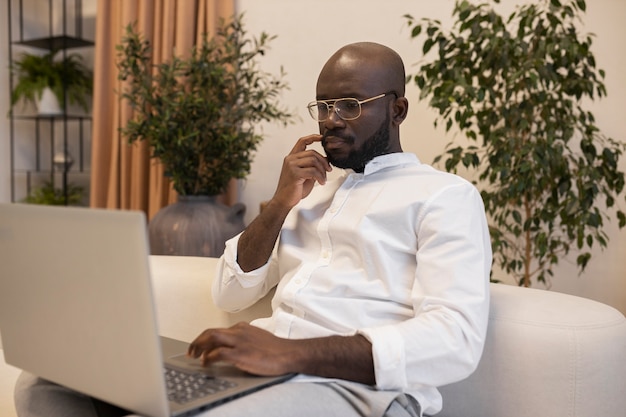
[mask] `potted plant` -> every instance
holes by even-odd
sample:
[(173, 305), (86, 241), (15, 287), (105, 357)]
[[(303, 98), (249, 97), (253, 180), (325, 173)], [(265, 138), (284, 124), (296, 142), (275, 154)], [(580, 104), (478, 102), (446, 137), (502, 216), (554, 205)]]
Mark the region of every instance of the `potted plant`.
[[(82, 55), (77, 54), (69, 54), (60, 59), (55, 59), (57, 52), (53, 50), (43, 55), (38, 55), (23, 53), (20, 58), (13, 63), (12, 68), (13, 72), (17, 78), (17, 82), (13, 89), (11, 97), (12, 106), (21, 99), (36, 105), (40, 114), (61, 113), (66, 107), (65, 98), (71, 104), (77, 104), (87, 112), (89, 108), (87, 99), (92, 95), (93, 77), (92, 71), (83, 63)], [(56, 110), (54, 104), (43, 107), (39, 104), (42, 98), (52, 98), (57, 100)]]
[(85, 194), (85, 190), (83, 187), (71, 184), (68, 184), (67, 189), (56, 188), (51, 181), (45, 181), (42, 186), (34, 188), (30, 194), (22, 201), (29, 204), (56, 205), (82, 205)]
[[(264, 33), (257, 37), (248, 37), (240, 15), (227, 22), (222, 20), (216, 35), (209, 39), (205, 36), (200, 44), (194, 47), (187, 58), (175, 56), (168, 62), (152, 65), (150, 46), (129, 24), (123, 43), (117, 47), (119, 53), (118, 68), (123, 87), (121, 98), (132, 108), (133, 117), (121, 130), (130, 143), (147, 140), (151, 148), (151, 155), (163, 164), (165, 173), (171, 180), (181, 203), (197, 196), (211, 201), (212, 211), (220, 207), (213, 197), (223, 192), (232, 178), (243, 179), (249, 173), (255, 150), (263, 137), (258, 131), (259, 122), (266, 121), (289, 122), (294, 115), (278, 104), (280, 93), (287, 88), (282, 68), (278, 76), (262, 71), (257, 60), (267, 51), (269, 43), (274, 37)], [(164, 232), (153, 238), (158, 223), (167, 223), (165, 229), (174, 229), (172, 220), (161, 220), (172, 210), (181, 210), (175, 205), (170, 205), (159, 212), (150, 222), (152, 249), (167, 246), (161, 253), (176, 254), (172, 240)], [(244, 228), (242, 218), (235, 229), (227, 232), (224, 239), (219, 238), (217, 243), (204, 243), (197, 239), (191, 247), (210, 247), (195, 255), (219, 255), (223, 249), (223, 241)], [(195, 225), (181, 230), (178, 220), (178, 232), (186, 241)], [(218, 223), (225, 224), (235, 216), (227, 213), (219, 215)], [(234, 208), (243, 217), (243, 208), (239, 205)], [(212, 227), (208, 219), (203, 219), (207, 227)]]
[(461, 143), (451, 142), (435, 162), (445, 159), (445, 170), (455, 171), (461, 166), (477, 171), (476, 183), (480, 189), (489, 217), (495, 264), (515, 278), (519, 285), (530, 286), (534, 280), (549, 285), (554, 266), (573, 249), (579, 251), (575, 261), (581, 273), (591, 258), (589, 249), (595, 244), (605, 248), (609, 237), (603, 230), (604, 221), (616, 215), (621, 229), (626, 223), (626, 217), (616, 204), (624, 188), (624, 173), (618, 169), (618, 160), (624, 150), (625, 144), (602, 134), (596, 125), (594, 115), (583, 107), (588, 101), (605, 96), (604, 72), (597, 68), (592, 49), (592, 35), (579, 35), (578, 23), (586, 9), (585, 0), (543, 0), (518, 6), (510, 16), (504, 18), (494, 10), (493, 4), (456, 0), (453, 14), (455, 21), (451, 30), (445, 31), (437, 20), (424, 19), (417, 22), (406, 14), (413, 38), (425, 36), (421, 51), (426, 55), (432, 48), (437, 55), (429, 62), (423, 63), (411, 79), (421, 88), (421, 97), (439, 112), (435, 124), (444, 123), (446, 131), (451, 131), (454, 125), (467, 140)]

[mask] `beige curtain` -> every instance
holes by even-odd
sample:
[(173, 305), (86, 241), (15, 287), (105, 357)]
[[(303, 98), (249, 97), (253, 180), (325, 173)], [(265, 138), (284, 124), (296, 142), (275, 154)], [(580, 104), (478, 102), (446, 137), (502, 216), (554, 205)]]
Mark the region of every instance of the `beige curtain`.
[[(132, 115), (130, 108), (121, 101), (117, 93), (121, 88), (117, 75), (116, 63), (117, 57), (116, 45), (120, 44), (127, 25), (136, 22), (139, 30), (152, 46), (154, 63), (166, 61), (174, 54), (185, 56), (194, 44), (200, 41), (203, 33), (214, 33), (220, 18), (231, 18), (235, 12), (234, 0), (108, 0), (97, 2), (97, 15), (94, 68), (94, 93), (90, 203), (91, 207), (143, 210), (150, 219), (162, 207), (175, 201), (177, 196), (168, 179), (163, 176), (163, 169), (156, 161), (151, 159), (148, 146), (145, 142), (129, 145), (119, 132), (119, 127), (124, 125)], [(235, 181), (232, 188), (221, 200), (228, 204), (234, 203), (236, 197)]]

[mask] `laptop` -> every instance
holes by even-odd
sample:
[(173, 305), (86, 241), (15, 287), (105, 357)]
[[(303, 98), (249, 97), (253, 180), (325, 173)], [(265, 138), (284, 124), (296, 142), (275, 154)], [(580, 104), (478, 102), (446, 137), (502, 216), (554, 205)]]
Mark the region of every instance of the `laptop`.
[[(287, 379), (292, 376), (262, 377), (250, 375), (225, 364), (205, 368), (186, 356), (187, 343), (159, 336), (151, 286), (146, 220), (143, 212), (14, 204), (0, 204), (0, 329), (6, 363), (46, 379), (141, 415), (157, 417), (191, 415)], [(183, 374), (183, 378), (195, 378), (203, 395), (169, 393), (165, 373)]]

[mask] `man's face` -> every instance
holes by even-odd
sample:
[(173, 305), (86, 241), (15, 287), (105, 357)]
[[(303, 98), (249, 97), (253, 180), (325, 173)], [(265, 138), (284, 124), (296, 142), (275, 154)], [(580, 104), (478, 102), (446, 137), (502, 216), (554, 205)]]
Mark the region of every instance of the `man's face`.
[[(367, 163), (377, 156), (387, 153), (389, 148), (390, 132), (389, 122), (390, 118), (388, 113), (387, 116), (380, 124), (378, 128), (369, 137), (359, 140), (351, 133), (328, 130), (321, 131), (323, 136), (322, 145), (326, 153), (329, 163), (336, 167), (344, 169), (351, 169), (362, 174)], [(348, 122), (359, 122), (357, 119)]]
[[(384, 97), (361, 104), (361, 115), (353, 120), (344, 120), (332, 109), (328, 118), (318, 124), (320, 133), (323, 137), (322, 144), (329, 162), (336, 167), (352, 169), (356, 172), (363, 172), (365, 165), (376, 156), (391, 152), (390, 137), (392, 107), (390, 103), (395, 97), (392, 93)], [(390, 91), (382, 71), (351, 55), (345, 55), (328, 63), (319, 75), (317, 86), (317, 100), (326, 100), (330, 101), (342, 98), (355, 98), (359, 100), (365, 100)]]

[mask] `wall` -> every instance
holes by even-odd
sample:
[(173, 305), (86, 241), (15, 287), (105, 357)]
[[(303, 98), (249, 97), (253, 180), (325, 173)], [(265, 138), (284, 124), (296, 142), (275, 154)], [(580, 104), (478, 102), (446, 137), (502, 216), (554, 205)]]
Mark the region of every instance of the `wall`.
[(10, 201), (10, 166), (9, 127), (8, 120), (6, 116), (9, 109), (10, 98), (9, 85), (9, 73), (8, 66), (5, 64), (8, 60), (8, 30), (6, 29), (8, 25), (7, 6), (7, 0), (1, 0), (0, 5), (0, 60), (3, 64), (0, 67), (0, 203)]
[[(419, 43), (410, 41), (403, 15), (409, 13), (416, 17), (432, 17), (449, 23), (454, 0), (404, 0), (345, 0), (341, 1), (327, 0), (306, 1), (300, 0), (236, 0), (238, 10), (246, 12), (246, 26), (251, 33), (267, 32), (278, 36), (262, 65), (269, 70), (276, 71), (284, 65), (291, 88), (284, 96), (285, 104), (299, 112), (300, 120), (287, 127), (264, 124), (265, 139), (258, 150), (250, 176), (242, 184), (241, 199), (247, 206), (246, 221), (250, 221), (258, 212), (259, 204), (273, 195), (283, 156), (288, 153), (297, 138), (316, 131), (317, 127), (307, 113), (304, 105), (315, 97), (315, 82), (322, 65), (335, 50), (347, 43), (364, 40), (376, 41), (391, 46), (401, 54), (409, 73), (414, 72), (414, 66), (421, 58)], [(604, 134), (626, 140), (626, 126), (622, 119), (626, 102), (626, 78), (622, 69), (626, 67), (626, 53), (622, 44), (626, 36), (626, 26), (622, 21), (626, 14), (626, 2), (619, 0), (589, 0), (584, 32), (594, 32), (597, 36), (593, 47), (599, 66), (607, 71), (606, 84), (610, 97), (590, 105)], [(587, 272), (579, 277), (572, 265), (563, 261), (553, 282), (552, 290), (576, 294), (608, 303), (626, 313), (626, 262), (623, 255), (626, 251), (626, 232), (611, 224), (608, 230), (611, 241), (608, 250), (595, 253)], [(411, 104), (408, 120), (402, 126), (403, 147), (406, 151), (416, 153), (423, 162), (430, 163), (450, 139), (442, 130), (433, 129), (434, 113), (418, 100), (418, 90), (411, 84), (406, 92)], [(5, 117), (0, 118), (0, 202), (9, 200), (8, 124)], [(0, 115), (5, 115), (8, 108), (8, 72), (3, 64), (0, 68)], [(7, 57), (6, 0), (0, 2), (0, 56)], [(502, 7), (506, 13), (520, 2), (513, 0), (502, 0)], [(626, 171), (626, 156), (621, 163), (621, 168)]]
[[(306, 113), (305, 104), (315, 98), (315, 84), (319, 70), (329, 56), (337, 49), (347, 43), (364, 40), (380, 42), (397, 50), (404, 59), (408, 74), (415, 71), (414, 64), (421, 59), (420, 45), (410, 40), (409, 32), (402, 17), (406, 12), (417, 18), (424, 17), (436, 18), (449, 25), (454, 1), (450, 0), (431, 1), (427, 0), (393, 0), (381, 1), (346, 0), (339, 2), (331, 0), (317, 0), (313, 2), (286, 0), (237, 0), (238, 10), (246, 13), (246, 25), (251, 33), (259, 33), (264, 30), (278, 36), (267, 56), (264, 67), (275, 71), (283, 64), (292, 90), (284, 95), (285, 103), (298, 111), (301, 120), (286, 128), (270, 125), (264, 126), (265, 139), (258, 150), (251, 174), (243, 184), (241, 199), (248, 206), (247, 221), (251, 220), (258, 212), (259, 202), (271, 197), (277, 180), (283, 155), (288, 153), (296, 139), (310, 133), (316, 133), (317, 126)], [(613, 138), (626, 139), (626, 128), (622, 118), (626, 104), (626, 78), (622, 70), (626, 65), (626, 53), (621, 42), (626, 38), (626, 27), (622, 21), (626, 14), (626, 2), (619, 0), (588, 0), (584, 31), (597, 34), (593, 48), (599, 66), (607, 71), (606, 83), (609, 94), (607, 98), (590, 106), (602, 131)], [(563, 260), (552, 283), (552, 290), (585, 296), (608, 303), (626, 313), (626, 261), (623, 256), (626, 251), (626, 230), (620, 231), (614, 223), (608, 226), (611, 246), (603, 252), (596, 251), (586, 272), (578, 277), (575, 267)], [(423, 162), (430, 163), (449, 141), (442, 129), (435, 130), (432, 123), (436, 114), (419, 101), (417, 87), (411, 83), (406, 92), (411, 104), (408, 118), (402, 126), (401, 133), (405, 151), (416, 153)], [(502, 0), (501, 11), (508, 14), (519, 1)], [(621, 169), (626, 171), (626, 155), (621, 162)]]

